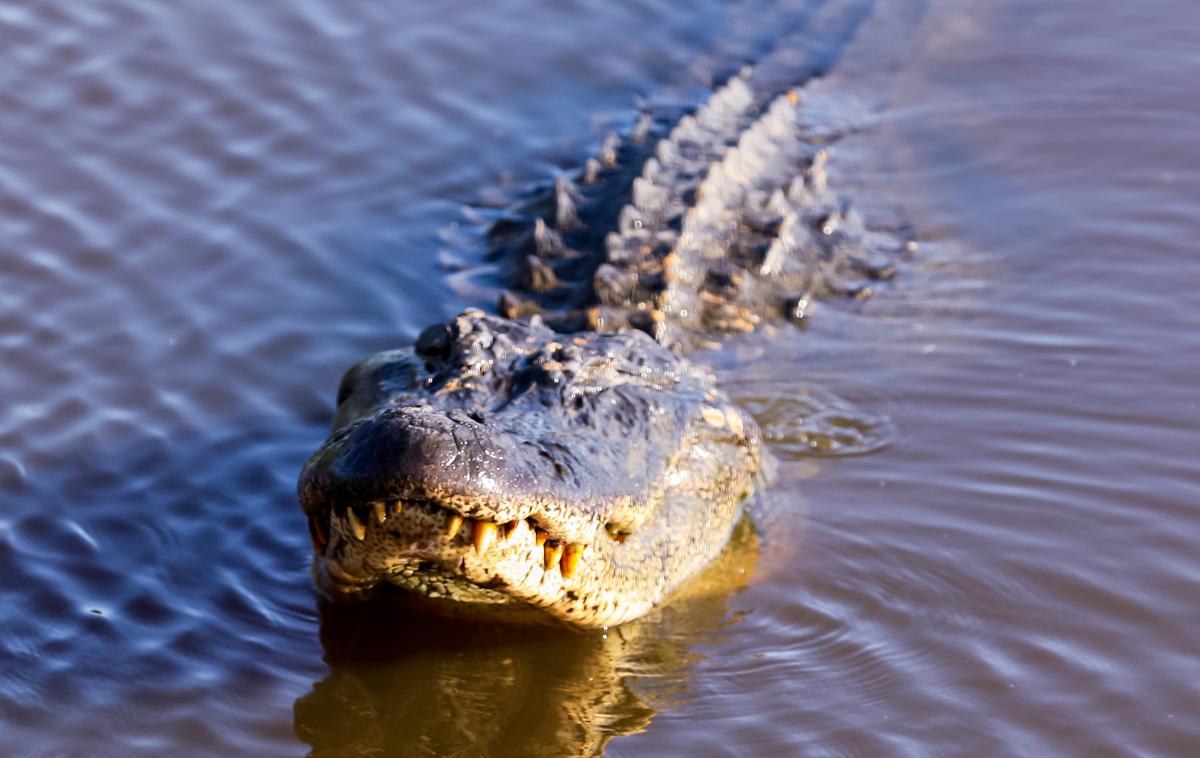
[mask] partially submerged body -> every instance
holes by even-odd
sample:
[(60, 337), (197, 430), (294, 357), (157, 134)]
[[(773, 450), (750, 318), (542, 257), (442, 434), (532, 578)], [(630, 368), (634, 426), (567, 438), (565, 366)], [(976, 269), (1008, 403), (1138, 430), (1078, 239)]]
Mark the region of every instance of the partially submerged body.
[(313, 535), (318, 583), (331, 596), (355, 595), (380, 584), (399, 587), (435, 605), (536, 613), (577, 626), (598, 627), (634, 618), (655, 606), (717, 555), (727, 541), (763, 460), (761, 436), (753, 418), (731, 404), (709, 374), (682, 354), (774, 319), (804, 319), (813, 297), (869, 295), (871, 281), (888, 278), (904, 243), (892, 234), (869, 231), (859, 216), (826, 187), (827, 136), (813, 134), (806, 123), (802, 92), (791, 87), (822, 73), (862, 16), (857, 6), (815, 20), (808, 34), (826, 44), (784, 49), (726, 82), (695, 112), (668, 126), (647, 113), (624, 142), (612, 136), (573, 181), (564, 177), (517, 207), (489, 232), (490, 251), (515, 290), (501, 298), (502, 319), (473, 310), (424, 332), (413, 347), (372, 356), (350, 370), (343, 381), (331, 437), (304, 467), (298, 491)]
[(359, 592), (382, 581), (419, 594), (432, 601), (492, 607), (496, 612), (534, 608), (580, 627), (610, 625), (641, 615), (719, 554), (735, 524), (759, 466), (761, 439), (756, 423), (715, 388), (711, 376), (638, 331), (568, 336), (475, 312), (426, 331), (414, 347), (373, 356), (346, 374), (334, 436), (311, 458), (301, 478), (300, 497), (312, 529), (321, 586), (333, 595)]

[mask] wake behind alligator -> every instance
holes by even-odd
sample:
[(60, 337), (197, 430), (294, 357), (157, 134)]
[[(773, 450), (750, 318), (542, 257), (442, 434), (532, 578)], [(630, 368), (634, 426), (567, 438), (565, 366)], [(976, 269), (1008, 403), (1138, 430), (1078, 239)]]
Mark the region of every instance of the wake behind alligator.
[(828, 138), (813, 132), (806, 120), (804, 85), (830, 68), (870, 7), (861, 3), (819, 8), (799, 35), (726, 81), (694, 112), (668, 124), (646, 112), (624, 139), (610, 134), (597, 158), (511, 209), (488, 233), (489, 251), (512, 288), (500, 298), (500, 317), (473, 310), (424, 331), (413, 346), (371, 356), (348, 370), (339, 390), (332, 435), (304, 466), (297, 489), (312, 535), (316, 581), (329, 598), (357, 597), (380, 585), (399, 588), (433, 607), (555, 619), (574, 626), (599, 627), (637, 618), (660, 603), (719, 554), (740, 518), (765, 456), (759, 426), (718, 388), (714, 377), (685, 354), (775, 320), (804, 320), (815, 297), (867, 297), (874, 282), (890, 278), (907, 243), (893, 233), (873, 231), (827, 184)]

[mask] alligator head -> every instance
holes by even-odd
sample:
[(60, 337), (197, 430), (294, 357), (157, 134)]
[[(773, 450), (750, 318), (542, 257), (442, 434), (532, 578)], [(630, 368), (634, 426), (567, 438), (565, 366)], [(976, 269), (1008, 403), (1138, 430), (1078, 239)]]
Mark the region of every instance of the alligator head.
[(737, 521), (759, 465), (761, 435), (753, 419), (730, 403), (706, 372), (637, 331), (567, 335), (469, 311), (452, 322), (428, 328), (411, 348), (379, 353), (350, 368), (341, 385), (332, 435), (304, 466), (298, 489), (313, 540), (318, 585), (330, 597), (354, 596), (379, 585), (398, 587), (446, 609), (531, 610), (579, 627), (612, 625), (645, 613), (720, 553)]

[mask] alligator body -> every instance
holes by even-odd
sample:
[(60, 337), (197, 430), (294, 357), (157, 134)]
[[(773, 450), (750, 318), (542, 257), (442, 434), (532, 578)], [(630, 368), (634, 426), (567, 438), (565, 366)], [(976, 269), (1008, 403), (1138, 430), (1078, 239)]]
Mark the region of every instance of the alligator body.
[(375, 355), (351, 368), (342, 381), (332, 435), (303, 468), (298, 490), (314, 542), (317, 582), (330, 597), (354, 595), (380, 584), (399, 587), (435, 606), (536, 614), (586, 628), (615, 624), (648, 612), (719, 553), (737, 523), (764, 456), (759, 428), (685, 354), (771, 320), (804, 319), (812, 298), (835, 294), (862, 296), (873, 280), (887, 278), (902, 243), (891, 235), (872, 232), (826, 184), (826, 142), (806, 124), (802, 85), (830, 66), (865, 12), (854, 4), (817, 13), (800, 38), (724, 82), (698, 110), (670, 123), (647, 112), (623, 140), (613, 135), (577, 175), (531, 195), (490, 229), (488, 253), (512, 286), (500, 302), (501, 318), (473, 310), (424, 332), (412, 347)]

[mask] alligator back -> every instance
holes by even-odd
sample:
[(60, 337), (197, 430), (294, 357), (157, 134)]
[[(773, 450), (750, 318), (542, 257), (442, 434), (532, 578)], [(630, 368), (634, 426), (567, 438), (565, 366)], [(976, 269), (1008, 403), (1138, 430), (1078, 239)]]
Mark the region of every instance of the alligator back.
[(540, 318), (559, 331), (642, 329), (670, 347), (686, 351), (730, 333), (749, 332), (771, 318), (804, 319), (813, 298), (832, 295), (862, 297), (870, 294), (870, 281), (891, 278), (894, 261), (909, 243), (895, 233), (871, 230), (845, 200), (829, 190), (825, 168), (831, 137), (812, 128), (806, 117), (803, 86), (830, 69), (870, 7), (866, 2), (821, 7), (801, 32), (779, 44), (769, 56), (724, 81), (698, 109), (671, 122), (646, 112), (624, 139), (610, 133), (599, 154), (573, 175), (565, 175), (512, 208), (489, 232), (489, 258), (500, 263), (509, 289), (500, 297), (500, 313), (514, 319)]

